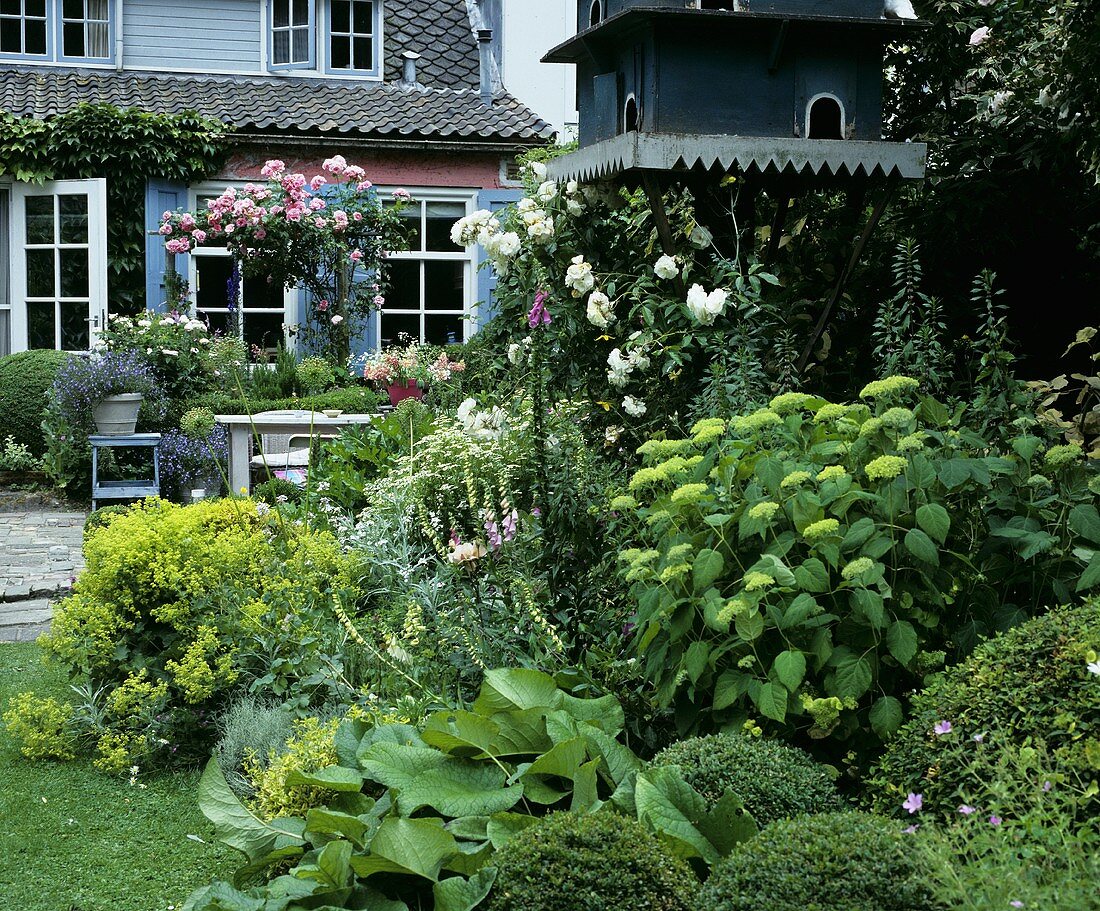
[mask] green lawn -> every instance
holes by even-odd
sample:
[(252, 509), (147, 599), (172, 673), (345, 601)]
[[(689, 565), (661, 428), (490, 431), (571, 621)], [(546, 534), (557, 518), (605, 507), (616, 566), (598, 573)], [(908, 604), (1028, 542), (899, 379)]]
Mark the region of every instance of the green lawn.
[[(179, 906), (193, 888), (232, 871), (241, 855), (215, 844), (211, 828), (197, 808), (194, 796), (198, 773), (163, 775), (144, 780), (145, 788), (130, 785), (127, 780), (97, 773), (86, 759), (69, 763), (31, 762), (23, 758), (0, 725), (0, 892), (3, 908), (21, 911), (162, 911)], [(41, 662), (42, 651), (33, 644), (0, 644), (0, 709), (14, 693), (31, 689), (65, 698), (67, 691), (63, 678)]]

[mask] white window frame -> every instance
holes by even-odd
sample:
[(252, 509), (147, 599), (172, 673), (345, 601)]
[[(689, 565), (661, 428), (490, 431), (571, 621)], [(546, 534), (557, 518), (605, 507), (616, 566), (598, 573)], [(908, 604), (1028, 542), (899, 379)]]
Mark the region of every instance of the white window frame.
[[(107, 306), (106, 178), (95, 179), (54, 181), (36, 185), (15, 182), (11, 187), (9, 218), (9, 254), (11, 262), (10, 309), (11, 347), (12, 352), (28, 350), (27, 284), (26, 249), (88, 249), (88, 302), (89, 346), (93, 346), (99, 330), (106, 323)], [(86, 195), (88, 199), (88, 244), (25, 244), (26, 198), (47, 195)], [(60, 349), (61, 339), (60, 307), (64, 299), (56, 298), (54, 319), (55, 349)], [(58, 279), (55, 272), (55, 285), (59, 291)]]
[(0, 179), (0, 228), (3, 232), (0, 241), (0, 276), (0, 314), (7, 314), (6, 336), (0, 333), (0, 356), (10, 353), (13, 343), (11, 289), (10, 223), (11, 213), (11, 183)]
[[(424, 338), (426, 317), (430, 315), (451, 316), (458, 315), (462, 317), (463, 333), (460, 341), (465, 342), (476, 333), (475, 317), (477, 249), (475, 245), (462, 252), (425, 251), (396, 251), (390, 254), (390, 261), (448, 261), (464, 263), (463, 306), (462, 311), (425, 309), (425, 274), (423, 266), (420, 270), (420, 309), (383, 307), (375, 322), (373, 343), (375, 350), (382, 350), (382, 321), (386, 313), (397, 315), (420, 315), (420, 339)], [(429, 202), (465, 203), (465, 215), (471, 215), (476, 209), (479, 190), (472, 188), (411, 188), (407, 188), (412, 195), (415, 204), (421, 207), (420, 233), (422, 246), (426, 244), (426, 209)], [(394, 188), (381, 188), (377, 189), (381, 197), (388, 197)]]
[[(188, 286), (193, 290), (189, 309), (191, 317), (200, 318), (196, 295), (198, 272), (198, 260), (209, 257), (233, 258), (231, 254), (224, 246), (193, 246), (188, 255)], [(284, 287), (282, 316), (283, 344), (291, 350), (296, 350), (297, 338), (290, 335), (290, 327), (299, 324), (300, 289), (293, 287)], [(230, 181), (223, 184), (203, 183), (190, 187), (188, 197), (189, 211), (196, 212), (206, 199), (220, 196), (228, 187), (241, 188), (249, 181)], [(281, 312), (274, 308), (243, 308), (244, 280), (242, 276), (238, 292), (238, 311), (241, 315), (239, 336), (243, 341), (244, 319), (248, 313), (261, 314), (273, 314)], [(229, 314), (228, 301), (224, 307), (203, 307), (203, 312)]]

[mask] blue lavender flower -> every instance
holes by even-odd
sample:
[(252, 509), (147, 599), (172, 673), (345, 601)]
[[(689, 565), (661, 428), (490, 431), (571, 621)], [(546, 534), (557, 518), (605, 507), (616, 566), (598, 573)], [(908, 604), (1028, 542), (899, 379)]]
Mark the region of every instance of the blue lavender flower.
[(196, 488), (203, 488), (215, 494), (221, 490), (223, 476), (227, 469), (228, 459), (228, 436), (225, 427), (219, 425), (204, 439), (195, 439), (179, 430), (169, 430), (163, 435), (160, 449), (161, 479), (162, 494), (178, 498), (184, 493)]
[(167, 399), (151, 365), (135, 351), (93, 353), (87, 357), (70, 358), (59, 370), (52, 389), (53, 405), (76, 432), (90, 432), (93, 422), (93, 411), (104, 397), (124, 393), (142, 393), (145, 397), (141, 416), (147, 421), (162, 421), (167, 411)]

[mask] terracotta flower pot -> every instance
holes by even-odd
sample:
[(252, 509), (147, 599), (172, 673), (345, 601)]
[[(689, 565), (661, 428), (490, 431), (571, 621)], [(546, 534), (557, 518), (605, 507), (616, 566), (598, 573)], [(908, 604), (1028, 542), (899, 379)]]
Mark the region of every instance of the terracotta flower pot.
[(100, 434), (112, 436), (129, 435), (135, 433), (138, 416), (143, 400), (143, 393), (124, 393), (104, 397), (93, 412), (93, 418)]
[(420, 388), (417, 380), (409, 380), (402, 383), (391, 383), (387, 388), (391, 404), (396, 407), (400, 402), (408, 398), (414, 398), (418, 400), (422, 400), (424, 395), (424, 390)]

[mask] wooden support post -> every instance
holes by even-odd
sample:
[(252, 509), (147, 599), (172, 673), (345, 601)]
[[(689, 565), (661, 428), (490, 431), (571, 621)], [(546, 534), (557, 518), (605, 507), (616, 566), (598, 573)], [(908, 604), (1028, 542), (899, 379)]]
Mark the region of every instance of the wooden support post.
[(873, 210), (871, 216), (857, 242), (847, 264), (841, 273), (834, 289), (798, 361), (796, 370), (801, 374), (805, 370), (814, 349), (822, 337), (834, 310), (840, 299), (870, 239), (878, 225), (893, 194), (897, 182), (895, 177), (891, 176), (881, 198)]
[[(671, 256), (675, 256), (677, 251), (670, 224), (664, 205), (663, 195), (656, 177), (651, 171), (642, 171), (642, 182), (652, 212), (659, 241), (665, 254)], [(674, 281), (677, 292), (681, 298), (686, 298), (686, 287), (683, 281), (682, 273), (678, 273)]]

